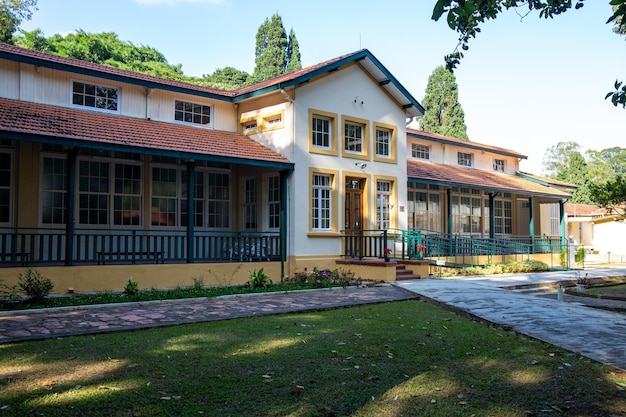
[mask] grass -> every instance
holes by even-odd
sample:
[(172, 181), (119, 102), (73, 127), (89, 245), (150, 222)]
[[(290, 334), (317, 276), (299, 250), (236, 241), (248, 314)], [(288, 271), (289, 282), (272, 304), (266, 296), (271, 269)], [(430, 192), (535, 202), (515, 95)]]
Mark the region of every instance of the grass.
[(438, 307), (414, 300), (319, 312), (240, 319), (129, 332), (0, 345), (0, 416), (292, 416), (296, 417), (323, 416), (487, 416), (510, 417), (549, 416), (626, 416), (626, 374), (542, 342), (465, 319)]
[(586, 289), (585, 293), (591, 295), (605, 297), (609, 297), (621, 299), (626, 299), (626, 284), (619, 284), (621, 285), (597, 286), (591, 287)]

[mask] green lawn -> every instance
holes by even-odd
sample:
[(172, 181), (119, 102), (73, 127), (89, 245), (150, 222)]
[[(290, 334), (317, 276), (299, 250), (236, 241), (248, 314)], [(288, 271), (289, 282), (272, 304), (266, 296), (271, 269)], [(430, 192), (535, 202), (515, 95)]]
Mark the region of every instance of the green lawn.
[(416, 300), (327, 311), (232, 320), (130, 332), (0, 345), (0, 416), (310, 416), (519, 416), (626, 416), (626, 374), (555, 347), (519, 335), (473, 322), (437, 307)]

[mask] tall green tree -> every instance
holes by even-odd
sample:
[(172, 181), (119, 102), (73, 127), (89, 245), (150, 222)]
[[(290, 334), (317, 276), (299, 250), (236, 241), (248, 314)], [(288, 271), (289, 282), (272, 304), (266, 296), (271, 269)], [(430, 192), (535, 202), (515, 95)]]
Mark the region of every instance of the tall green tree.
[[(481, 31), (481, 27), (485, 21), (497, 18), (503, 11), (513, 8), (528, 8), (527, 14), (538, 10), (540, 18), (552, 18), (568, 11), (573, 8), (578, 9), (584, 6), (584, 0), (436, 0), (433, 12), (432, 19), (437, 21), (446, 13), (446, 19), (449, 27), (459, 33), (459, 41), (455, 51), (445, 57), (446, 67), (452, 70), (459, 64), (464, 52), (469, 49), (468, 43), (471, 38), (475, 38)], [(605, 23), (614, 25), (614, 31), (619, 34), (626, 34), (626, 0), (610, 0), (609, 4), (613, 6), (613, 13)], [(606, 96), (616, 106), (621, 105), (626, 109), (626, 83), (616, 81), (614, 85), (614, 91), (610, 91)]]
[(571, 161), (572, 155), (575, 152), (580, 153), (581, 146), (577, 143), (572, 141), (562, 141), (553, 146), (548, 148), (545, 153), (542, 162), (543, 167), (542, 171), (544, 175), (550, 178), (557, 178), (567, 171)]
[(22, 21), (31, 19), (33, 11), (37, 11), (37, 0), (0, 0), (0, 42), (13, 44), (13, 35), (17, 30)]
[(558, 173), (556, 178), (577, 186), (577, 190), (573, 192), (571, 202), (579, 204), (595, 204), (590, 189), (589, 171), (586, 162), (581, 152), (575, 151), (569, 155), (569, 163), (565, 170)]
[(468, 140), (464, 118), (464, 112), (458, 101), (458, 86), (454, 74), (442, 66), (438, 66), (429, 77), (422, 104), (425, 109), (424, 115), (418, 119), (421, 129), (425, 131), (431, 132), (453, 137), (464, 140)]
[(287, 64), (285, 70), (286, 73), (292, 72), (298, 70), (302, 68), (301, 60), (301, 56), (299, 48), (299, 44), (294, 31), (292, 27), (288, 38), (287, 55)]
[(269, 20), (267, 17), (258, 29), (256, 37), (255, 56), (255, 68), (252, 77), (252, 81), (257, 82), (266, 80), (283, 74), (289, 71), (297, 70), (301, 68), (299, 47), (295, 34), (292, 29), (288, 38), (280, 16), (275, 13)]
[(592, 150), (588, 150), (585, 155), (589, 169), (589, 177), (592, 182), (597, 183), (602, 183), (609, 179), (614, 179), (616, 176), (626, 174), (626, 148), (616, 147), (612, 147), (600, 151)]
[(599, 205), (607, 209), (611, 213), (619, 215), (626, 216), (626, 174), (622, 174), (615, 177), (615, 178), (599, 184), (590, 184), (590, 191), (594, 197), (594, 201)]

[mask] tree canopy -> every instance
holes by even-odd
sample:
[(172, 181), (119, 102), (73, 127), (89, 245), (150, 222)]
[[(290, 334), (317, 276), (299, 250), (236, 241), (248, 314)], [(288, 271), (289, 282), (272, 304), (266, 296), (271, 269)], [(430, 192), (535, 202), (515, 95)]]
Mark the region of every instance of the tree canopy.
[(288, 37), (282, 22), (282, 18), (277, 14), (273, 14), (270, 20), (267, 17), (258, 29), (256, 37), (255, 56), (255, 68), (252, 77), (254, 82), (263, 81), (301, 68), (299, 45), (294, 32), (292, 28)]
[[(449, 27), (459, 33), (459, 42), (456, 49), (450, 54), (445, 57), (446, 65), (448, 69), (452, 70), (459, 64), (464, 52), (469, 49), (469, 40), (476, 37), (481, 31), (481, 26), (485, 21), (497, 18), (500, 13), (511, 8), (528, 8), (527, 14), (538, 10), (540, 18), (551, 18), (566, 12), (572, 8), (579, 9), (584, 6), (584, 0), (440, 0), (436, 0), (433, 12), (432, 19), (438, 21), (445, 13), (447, 22)], [(613, 13), (605, 23), (614, 25), (614, 31), (619, 34), (626, 34), (626, 0), (609, 0), (613, 8)], [(607, 93), (606, 99), (610, 99), (615, 106), (621, 105), (626, 109), (626, 83), (615, 81), (614, 90)]]
[(571, 201), (575, 203), (600, 205), (615, 213), (626, 214), (626, 148), (614, 147), (601, 150), (589, 150), (585, 153), (585, 157), (580, 153), (581, 145), (571, 141), (564, 141), (547, 149), (543, 161), (543, 174), (578, 186), (578, 190), (574, 192)]
[(0, 42), (12, 44), (13, 42), (13, 35), (17, 30), (23, 20), (29, 20), (32, 16), (33, 11), (37, 10), (37, 0), (0, 0)]
[(442, 66), (438, 66), (429, 77), (424, 98), (422, 102), (425, 112), (423, 116), (418, 119), (421, 129), (429, 132), (436, 133), (461, 139), (468, 140), (464, 118), (464, 112), (458, 101), (458, 86), (454, 74)]
[(73, 33), (64, 36), (57, 34), (47, 38), (39, 28), (30, 32), (22, 31), (19, 36), (14, 37), (15, 44), (27, 48), (58, 55), (106, 65), (174, 80), (187, 82), (212, 88), (231, 89), (241, 87), (249, 83), (249, 74), (231, 67), (215, 70), (213, 74), (200, 77), (187, 76), (183, 73), (181, 64), (170, 65), (164, 55), (153, 47), (141, 45), (135, 45), (130, 42), (120, 40), (117, 34), (110, 32), (105, 32), (93, 34), (80, 29)]

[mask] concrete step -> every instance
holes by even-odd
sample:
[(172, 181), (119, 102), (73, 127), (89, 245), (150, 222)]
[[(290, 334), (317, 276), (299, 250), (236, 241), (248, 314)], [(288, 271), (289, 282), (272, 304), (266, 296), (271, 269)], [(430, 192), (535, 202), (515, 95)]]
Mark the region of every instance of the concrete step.
[(414, 274), (412, 270), (408, 270), (405, 265), (399, 264), (396, 267), (396, 281), (407, 280), (420, 279), (420, 277)]
[(554, 293), (557, 289), (556, 290), (554, 286), (540, 286), (536, 287), (531, 287), (516, 289), (512, 291), (523, 294), (529, 294), (536, 295), (541, 294)]

